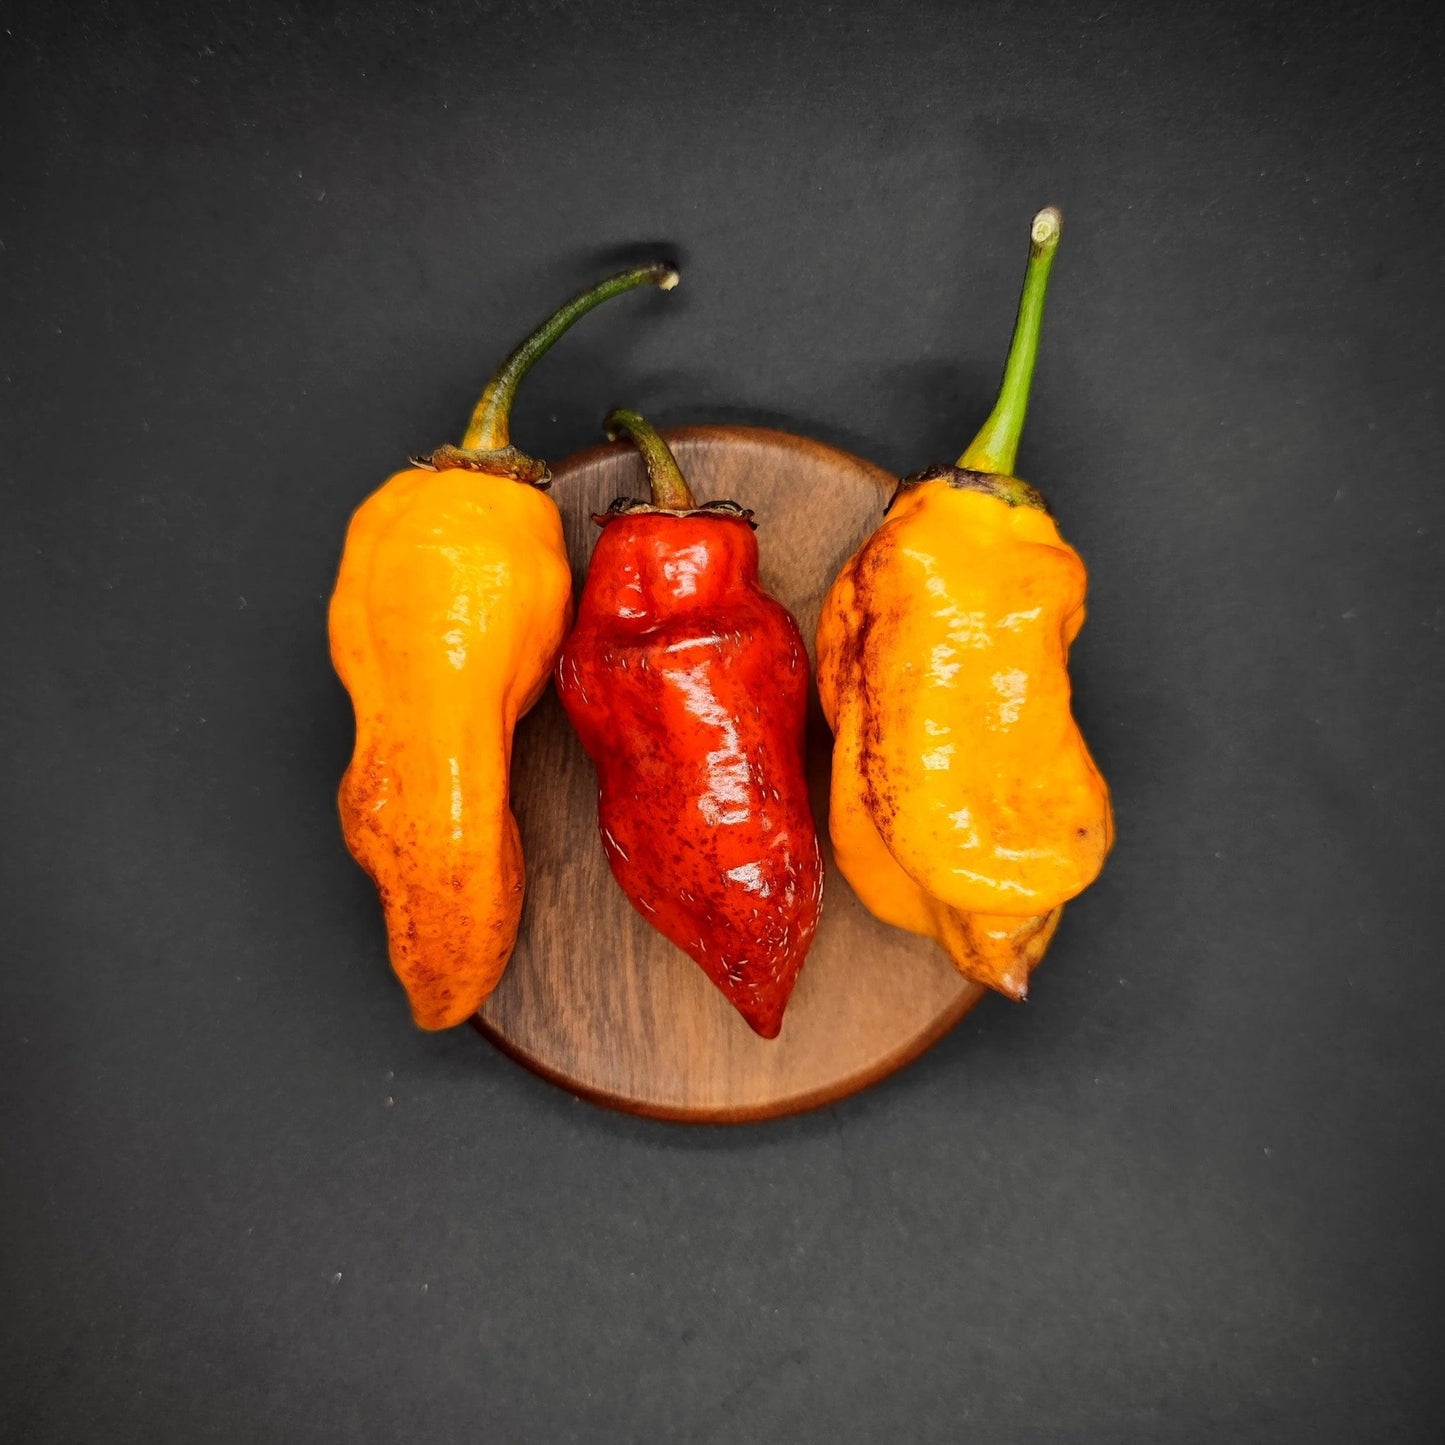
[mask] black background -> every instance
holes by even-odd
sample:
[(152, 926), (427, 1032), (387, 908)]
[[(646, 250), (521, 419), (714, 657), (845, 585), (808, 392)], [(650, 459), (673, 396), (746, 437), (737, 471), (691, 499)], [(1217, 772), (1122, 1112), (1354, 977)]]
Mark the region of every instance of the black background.
[[(1262, 5), (570, 6), (539, 4), (8, 5), (2, 13), (3, 571), (3, 1388), (0, 1433), (12, 1440), (1354, 1441), (1439, 1439), (1442, 1401), (1442, 697), (1445, 630), (1439, 24), (1405, 8)], [(375, 897), (341, 846), (332, 797), (350, 745), (350, 711), (327, 662), (323, 615), (349, 510), (411, 452), (453, 439), (498, 354), (572, 288), (652, 248), (682, 259), (677, 296), (623, 299), (584, 323), (525, 385), (517, 439), (555, 458), (595, 438), (608, 405), (636, 404), (659, 423), (749, 419), (809, 432), (903, 471), (955, 456), (988, 407), (1008, 334), (1032, 212), (1053, 201), (1067, 216), (1021, 472), (1043, 488), (1092, 570), (1091, 618), (1076, 652), (1077, 711), (1115, 793), (1120, 841), (1101, 880), (1070, 912), (1026, 1007), (990, 1000), (919, 1064), (872, 1092), (808, 1118), (721, 1130), (614, 1117), (529, 1077), (470, 1032), (418, 1034), (387, 971)]]

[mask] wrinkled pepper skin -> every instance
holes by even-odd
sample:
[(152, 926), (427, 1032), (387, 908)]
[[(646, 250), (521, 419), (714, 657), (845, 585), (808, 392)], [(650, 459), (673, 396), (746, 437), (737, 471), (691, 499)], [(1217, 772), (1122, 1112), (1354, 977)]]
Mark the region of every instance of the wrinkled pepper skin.
[(558, 508), (545, 493), (507, 478), (458, 468), (405, 470), (393, 477), (358, 509), (351, 522), (329, 619), (333, 662), (354, 703), (356, 747), (340, 789), (339, 804), (346, 845), (377, 886), (385, 914), (393, 967), (407, 990), (416, 1024), (428, 1029), (450, 1028), (475, 1012), (499, 979), (515, 943), (524, 892), (523, 855), (508, 796), (513, 733), (518, 720), (541, 697), (571, 616), (571, 578)]
[(599, 773), (599, 827), (614, 877), (642, 916), (696, 961), (759, 1036), (773, 1039), (819, 920), (823, 869), (803, 772), (809, 659), (792, 615), (759, 587), (757, 541), (746, 518), (699, 511), (674, 514), (646, 510), (605, 519), (580, 602), (578, 620), (557, 664), (557, 687), (563, 706)]
[(1019, 999), (1058, 922), (1061, 906), (1096, 878), (1113, 837), (1108, 792), (1069, 711), (1068, 650), (1084, 620), (1085, 568), (1045, 511), (936, 479), (903, 490), (884, 522), (846, 564), (824, 602), (817, 635), (818, 685), (825, 714), (835, 734), (830, 827), (839, 866), (869, 910), (896, 926), (936, 937), (965, 975)]

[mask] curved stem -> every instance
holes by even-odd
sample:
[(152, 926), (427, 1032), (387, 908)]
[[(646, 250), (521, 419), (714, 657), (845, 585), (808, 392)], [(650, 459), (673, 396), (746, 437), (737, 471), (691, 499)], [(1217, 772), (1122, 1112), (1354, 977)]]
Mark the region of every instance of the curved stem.
[(1031, 248), (1013, 336), (998, 399), (991, 415), (957, 463), (960, 468), (1007, 476), (1013, 473), (1021, 433), (1027, 411), (1050, 272), (1061, 233), (1062, 218), (1058, 208), (1048, 207), (1036, 214), (1031, 227)]
[(674, 266), (664, 263), (650, 263), (618, 274), (573, 297), (511, 352), (488, 384), (475, 409), (461, 447), (466, 450), (500, 450), (508, 447), (510, 410), (518, 385), (534, 363), (583, 315), (610, 298), (644, 284), (653, 284), (666, 291), (676, 286), (680, 275)]
[(610, 439), (617, 440), (620, 433), (626, 433), (640, 451), (646, 463), (653, 505), (667, 510), (680, 511), (693, 509), (696, 504), (688, 484), (664, 439), (644, 418), (631, 410), (617, 409), (610, 413), (603, 424)]

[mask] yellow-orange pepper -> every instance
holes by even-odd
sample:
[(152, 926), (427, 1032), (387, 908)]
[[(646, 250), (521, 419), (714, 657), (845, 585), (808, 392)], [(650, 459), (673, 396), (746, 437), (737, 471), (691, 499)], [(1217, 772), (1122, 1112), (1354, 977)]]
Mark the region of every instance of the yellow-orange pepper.
[(824, 602), (817, 633), (818, 683), (825, 714), (834, 733), (830, 831), (838, 864), (869, 911), (891, 924), (938, 939), (965, 976), (1019, 999), (1058, 922), (1063, 903), (1094, 881), (1113, 839), (1108, 790), (1071, 716), (1067, 656), (1085, 616), (1086, 571), (1032, 487), (1011, 475), (1028, 399), (1048, 276), (1060, 232), (1059, 213), (1050, 207), (1033, 221), (1029, 268), (999, 403), (956, 467), (935, 468), (905, 480), (885, 519), (843, 568)]
[(675, 269), (655, 264), (625, 272), (574, 298), (512, 353), (486, 389), (461, 447), (440, 447), (427, 461), (398, 473), (364, 502), (351, 519), (329, 616), (331, 658), (354, 703), (355, 750), (338, 795), (343, 830), (350, 851), (375, 882), (383, 905), (393, 968), (406, 988), (415, 1022), (426, 1030), (454, 1026), (474, 1013), (498, 982), (514, 946), (523, 901), (524, 867), (518, 828), (508, 802), (513, 728), (543, 692), (571, 619), (571, 576), (558, 509), (543, 489), (551, 479), (545, 465), (509, 445), (509, 413), (517, 384), (536, 359), (582, 315), (611, 296), (649, 282), (668, 289), (677, 282)]

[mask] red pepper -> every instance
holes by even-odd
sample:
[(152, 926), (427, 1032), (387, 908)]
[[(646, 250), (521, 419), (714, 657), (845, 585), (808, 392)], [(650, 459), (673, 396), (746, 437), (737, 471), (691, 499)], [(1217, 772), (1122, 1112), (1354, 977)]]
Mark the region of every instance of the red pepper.
[(759, 1035), (776, 1038), (787, 1002), (818, 925), (823, 869), (804, 776), (804, 736), (809, 662), (797, 624), (784, 607), (760, 588), (752, 514), (727, 501), (698, 507), (665, 442), (639, 415), (620, 410), (606, 419), (609, 435), (628, 432), (647, 461), (652, 503), (619, 500), (603, 518), (574, 629), (564, 646), (555, 672), (561, 702), (598, 771), (600, 832), (613, 875), (643, 917), (695, 960)]

